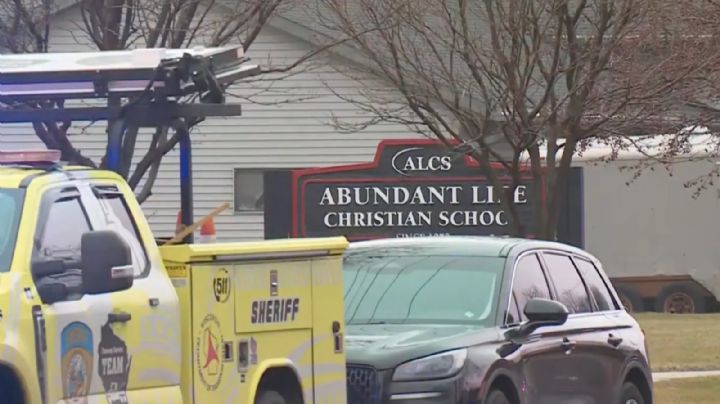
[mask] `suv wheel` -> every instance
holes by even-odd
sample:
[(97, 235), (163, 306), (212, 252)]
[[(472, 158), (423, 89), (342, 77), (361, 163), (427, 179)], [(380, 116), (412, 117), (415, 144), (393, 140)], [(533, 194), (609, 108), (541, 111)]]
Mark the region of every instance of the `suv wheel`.
[(635, 384), (630, 382), (626, 382), (623, 386), (622, 394), (620, 404), (645, 404), (644, 399), (640, 391)]
[(509, 400), (505, 394), (500, 390), (494, 389), (496, 390), (491, 391), (487, 399), (487, 404), (511, 404)]

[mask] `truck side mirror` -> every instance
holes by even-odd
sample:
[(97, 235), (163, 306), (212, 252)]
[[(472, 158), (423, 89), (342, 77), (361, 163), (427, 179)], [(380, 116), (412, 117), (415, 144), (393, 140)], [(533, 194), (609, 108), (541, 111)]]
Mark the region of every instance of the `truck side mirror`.
[(82, 274), (83, 292), (89, 294), (96, 294), (113, 292), (128, 289), (133, 285), (134, 275), (132, 264), (132, 253), (130, 247), (116, 231), (105, 230), (87, 232), (83, 235), (81, 240)]

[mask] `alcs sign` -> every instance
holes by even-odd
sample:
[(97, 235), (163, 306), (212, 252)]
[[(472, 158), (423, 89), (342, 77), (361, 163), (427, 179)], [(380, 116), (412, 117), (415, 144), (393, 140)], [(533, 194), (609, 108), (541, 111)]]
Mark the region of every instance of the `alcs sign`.
[(425, 150), (421, 147), (412, 147), (400, 150), (394, 154), (391, 160), (391, 165), (395, 172), (404, 176), (408, 176), (420, 172), (436, 172), (440, 171), (445, 172), (452, 170), (452, 157), (449, 155), (433, 155), (427, 156), (423, 155)]
[[(432, 141), (386, 141), (381, 143), (373, 163), (293, 171), (292, 188), (292, 235), (302, 237), (343, 235), (351, 239), (459, 234), (468, 235), (508, 234), (511, 223), (499, 200), (500, 192), (483, 177), (474, 162), (463, 155), (450, 152), (442, 144)], [(512, 190), (513, 202), (517, 207), (521, 220), (530, 222), (534, 216), (536, 203), (530, 198), (534, 193), (532, 180), (526, 176), (519, 185)], [(500, 175), (503, 182), (509, 184), (509, 177)]]

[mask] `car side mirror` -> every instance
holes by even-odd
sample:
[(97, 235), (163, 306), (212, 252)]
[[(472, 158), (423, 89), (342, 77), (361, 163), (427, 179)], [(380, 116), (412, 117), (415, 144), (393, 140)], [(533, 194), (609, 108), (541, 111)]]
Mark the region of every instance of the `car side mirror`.
[(114, 292), (128, 289), (133, 285), (134, 275), (132, 264), (132, 253), (130, 247), (118, 233), (110, 230), (102, 230), (88, 232), (82, 235), (81, 242), (82, 276), (83, 292), (89, 294), (96, 294)]
[(529, 300), (524, 309), (524, 315), (528, 318), (529, 322), (539, 324), (540, 326), (557, 325), (561, 325), (566, 322), (569, 312), (565, 305), (557, 301), (546, 299), (537, 298)]
[(528, 320), (516, 328), (509, 330), (507, 336), (511, 338), (525, 337), (541, 327), (562, 325), (566, 322), (569, 312), (565, 305), (557, 301), (540, 298), (535, 298), (528, 301), (523, 311)]

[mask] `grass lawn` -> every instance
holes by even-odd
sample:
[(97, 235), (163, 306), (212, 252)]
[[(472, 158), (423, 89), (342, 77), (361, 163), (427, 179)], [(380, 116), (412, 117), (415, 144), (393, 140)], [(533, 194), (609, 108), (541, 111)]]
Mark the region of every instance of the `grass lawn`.
[(679, 379), (658, 382), (654, 385), (656, 404), (714, 404), (718, 403), (720, 395), (720, 377), (702, 377), (698, 378)]
[[(720, 343), (718, 339), (720, 332), (720, 314), (678, 315), (655, 313), (638, 313), (634, 315), (646, 333), (650, 355), (650, 359), (653, 371), (708, 370), (720, 370)], [(713, 390), (717, 392), (720, 396), (720, 390)], [(716, 396), (716, 403), (720, 401)]]

